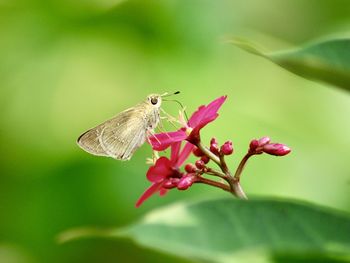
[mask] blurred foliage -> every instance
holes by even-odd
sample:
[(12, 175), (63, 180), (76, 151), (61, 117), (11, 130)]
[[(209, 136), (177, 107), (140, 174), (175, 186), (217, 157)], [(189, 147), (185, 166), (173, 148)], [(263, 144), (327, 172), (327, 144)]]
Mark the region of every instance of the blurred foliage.
[(348, 91), (350, 90), (350, 38), (344, 38), (342, 39), (334, 39), (324, 40), (320, 42), (310, 44), (305, 47), (294, 50), (285, 51), (281, 51), (273, 53), (266, 53), (259, 50), (253, 44), (248, 41), (238, 39), (234, 39), (229, 42), (253, 54), (263, 57), (296, 74), (306, 78), (324, 82), (335, 85)]
[(149, 213), (140, 221), (130, 226), (119, 229), (75, 229), (62, 233), (59, 238), (60, 242), (65, 242), (88, 237), (118, 238), (123, 237), (129, 237), (144, 246), (184, 257), (219, 263), (232, 262), (265, 262), (270, 258), (290, 260), (298, 258), (303, 259), (313, 257), (318, 260), (327, 260), (334, 259), (345, 260), (349, 259), (350, 237), (350, 216), (333, 210), (313, 205), (309, 203), (284, 200), (252, 199), (248, 201), (230, 198), (188, 203), (179, 203), (165, 208), (157, 209)]
[[(130, 162), (118, 162), (111, 159), (91, 156), (76, 147), (75, 140), (80, 133), (144, 99), (148, 94), (180, 90), (179, 100), (186, 105), (189, 112), (223, 94), (230, 96), (221, 110), (219, 119), (203, 130), (203, 138), (207, 141), (214, 135), (221, 141), (232, 139), (237, 149), (231, 164), (236, 164), (244, 153), (251, 138), (268, 135), (277, 141), (287, 143), (294, 151), (289, 157), (277, 159), (267, 156), (257, 157), (249, 163), (241, 181), (248, 195), (266, 195), (298, 198), (349, 211), (350, 184), (349, 151), (349, 96), (336, 89), (320, 88), (320, 84), (305, 80), (278, 68), (271, 63), (245, 53), (224, 42), (233, 36), (243, 36), (274, 50), (297, 46), (307, 41), (327, 35), (348, 35), (350, 3), (346, 0), (228, 1), (193, 0), (135, 1), (101, 0), (77, 1), (59, 0), (1, 0), (0, 5), (0, 116), (1, 120), (0, 137), (1, 160), (0, 185), (0, 262), (112, 262), (127, 260), (134, 262), (184, 262), (179, 259), (142, 249), (127, 241), (110, 241), (92, 240), (60, 245), (55, 244), (55, 235), (66, 229), (83, 225), (122, 226), (134, 221), (152, 208), (178, 200), (209, 198), (228, 195), (200, 185), (186, 192), (172, 192), (164, 198), (153, 197), (137, 210), (133, 205), (147, 186), (145, 158), (151, 155), (150, 147), (146, 145), (138, 151)], [(175, 115), (179, 106), (164, 102), (164, 110)]]

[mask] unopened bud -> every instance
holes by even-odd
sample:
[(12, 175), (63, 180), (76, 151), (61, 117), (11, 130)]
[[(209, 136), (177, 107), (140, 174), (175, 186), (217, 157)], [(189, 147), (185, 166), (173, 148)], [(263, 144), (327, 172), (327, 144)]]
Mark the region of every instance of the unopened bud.
[(273, 144), (267, 144), (263, 146), (263, 151), (266, 153), (277, 156), (283, 156), (291, 152), (291, 149), (285, 145), (283, 144), (275, 143), (271, 143)]
[(180, 180), (177, 185), (177, 188), (180, 190), (185, 190), (189, 188), (195, 181), (196, 179), (196, 175), (194, 174), (188, 174), (184, 176), (180, 179)]
[(171, 189), (177, 187), (178, 184), (180, 180), (179, 178), (171, 178), (167, 179), (163, 184), (162, 187), (166, 189)]
[(258, 148), (256, 147), (259, 147), (259, 141), (257, 139), (253, 139), (250, 143), (249, 148), (250, 151), (254, 151)]
[(210, 158), (208, 156), (204, 155), (205, 156), (202, 156), (200, 160), (201, 160), (205, 163), (203, 164), (207, 164), (210, 160)]
[(231, 155), (233, 152), (233, 148), (232, 141), (228, 141), (226, 142), (221, 146), (220, 151), (222, 154), (227, 155)]
[(217, 142), (216, 138), (212, 138), (210, 142), (210, 151), (216, 155), (219, 155), (219, 151), (218, 140)]
[(197, 169), (195, 165), (191, 163), (187, 164), (185, 166), (185, 171), (189, 173), (192, 173), (196, 171)]
[(260, 138), (258, 142), (259, 142), (259, 146), (263, 146), (269, 143), (270, 143), (270, 138), (265, 136), (265, 137)]
[(195, 166), (199, 169), (203, 169), (205, 167), (205, 163), (201, 160), (198, 160), (195, 162)]
[(197, 147), (194, 147), (194, 149), (192, 151), (195, 156), (200, 157), (204, 155), (202, 151)]

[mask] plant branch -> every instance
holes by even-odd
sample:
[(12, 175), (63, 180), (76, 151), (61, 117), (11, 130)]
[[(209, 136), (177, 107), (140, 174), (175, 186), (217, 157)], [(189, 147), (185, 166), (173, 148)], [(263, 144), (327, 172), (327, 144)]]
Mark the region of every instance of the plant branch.
[(205, 174), (212, 175), (219, 177), (226, 180), (227, 179), (227, 175), (221, 172), (220, 172), (208, 167), (206, 172), (205, 173)]
[(241, 199), (248, 199), (242, 188), (239, 182), (239, 178), (240, 174), (243, 170), (245, 164), (247, 160), (250, 156), (245, 156), (241, 162), (237, 170), (239, 170), (238, 177), (235, 177), (237, 173), (233, 177), (226, 163), (223, 155), (217, 156), (199, 142), (195, 145), (208, 157), (212, 160), (219, 166), (222, 171), (222, 173), (209, 168), (207, 174), (215, 175), (225, 180), (229, 185), (229, 186), (206, 178), (200, 177), (202, 181), (197, 181), (204, 183), (212, 185), (223, 189), (230, 192), (237, 197)]
[(236, 181), (237, 180), (239, 183), (241, 175), (243, 171), (248, 160), (253, 154), (252, 154), (248, 152), (243, 158), (240, 163), (236, 170), (234, 177)]
[(227, 185), (220, 182), (219, 182), (202, 177), (198, 177), (198, 181), (197, 179), (196, 183), (202, 183), (213, 186), (219, 188), (223, 189), (224, 191), (231, 192), (232, 194), (231, 187)]
[(236, 181), (234, 181), (236, 182), (232, 184), (232, 186), (234, 190), (232, 192), (235, 196), (241, 199), (246, 200), (248, 199), (242, 188), (240, 184), (240, 182)]
[(212, 160), (219, 166), (221, 167), (221, 165), (219, 157), (212, 153), (209, 149), (204, 146), (199, 142), (195, 145), (204, 153), (204, 154)]

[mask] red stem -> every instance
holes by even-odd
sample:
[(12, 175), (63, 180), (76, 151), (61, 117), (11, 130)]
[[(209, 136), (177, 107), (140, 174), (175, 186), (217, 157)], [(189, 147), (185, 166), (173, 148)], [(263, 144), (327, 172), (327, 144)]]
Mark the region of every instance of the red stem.
[[(220, 177), (227, 181), (229, 186), (218, 182), (201, 177), (199, 182), (214, 186), (230, 192), (237, 197), (241, 199), (248, 199), (242, 188), (239, 182), (240, 177), (239, 177), (249, 156), (246, 155), (242, 160), (236, 172), (235, 176), (232, 175), (224, 159), (224, 154), (219, 157), (212, 153), (209, 149), (205, 147), (199, 142), (196, 146), (208, 157), (218, 165), (224, 174), (224, 176), (220, 176), (218, 171), (215, 175)], [(211, 169), (211, 172), (215, 173), (215, 170)]]
[(240, 178), (244, 168), (245, 168), (245, 166), (248, 160), (252, 155), (251, 153), (247, 153), (243, 158), (240, 163), (236, 170), (234, 177), (239, 183), (240, 179)]
[(199, 177), (198, 181), (195, 182), (198, 183), (202, 183), (213, 186), (219, 188), (223, 189), (225, 191), (231, 192), (231, 190), (230, 186), (227, 185), (219, 182), (202, 177)]

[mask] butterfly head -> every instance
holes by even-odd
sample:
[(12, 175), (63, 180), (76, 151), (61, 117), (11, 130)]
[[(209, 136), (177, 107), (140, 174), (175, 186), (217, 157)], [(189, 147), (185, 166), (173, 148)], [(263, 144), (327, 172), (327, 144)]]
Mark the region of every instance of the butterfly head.
[[(147, 102), (151, 105), (155, 107), (160, 108), (162, 102), (162, 98), (167, 97), (181, 93), (178, 91), (170, 94), (169, 93), (157, 94), (152, 94), (147, 97)], [(164, 99), (164, 101), (166, 100), (168, 99)]]
[(157, 94), (152, 94), (147, 97), (147, 99), (148, 103), (153, 106), (159, 108), (161, 106), (162, 100), (162, 99), (161, 95)]

